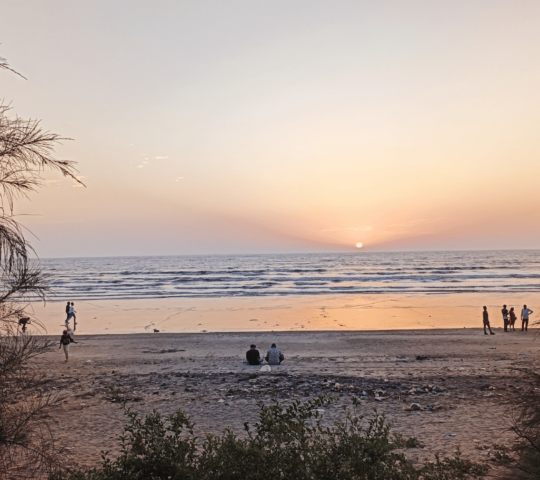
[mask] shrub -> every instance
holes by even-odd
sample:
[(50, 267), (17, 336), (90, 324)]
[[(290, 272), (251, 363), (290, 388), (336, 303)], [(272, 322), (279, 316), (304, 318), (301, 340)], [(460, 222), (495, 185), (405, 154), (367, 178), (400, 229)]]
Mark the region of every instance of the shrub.
[(459, 459), (438, 461), (418, 469), (397, 449), (401, 443), (391, 433), (391, 424), (375, 411), (372, 417), (366, 422), (356, 414), (356, 401), (352, 410), (345, 409), (344, 415), (330, 426), (324, 426), (321, 414), (316, 410), (334, 401), (329, 397), (322, 396), (304, 403), (298, 401), (284, 408), (275, 398), (269, 405), (259, 404), (259, 421), (252, 427), (245, 423), (246, 436), (239, 438), (230, 428), (221, 435), (207, 435), (202, 444), (197, 441), (190, 419), (181, 410), (164, 418), (157, 410), (143, 418), (124, 406), (129, 421), (121, 438), (121, 453), (116, 459), (110, 459), (108, 453), (104, 451), (102, 464), (99, 468), (71, 473), (56, 473), (51, 480), (96, 480), (189, 479), (252, 480), (265, 478), (307, 480), (329, 479), (342, 480), (364, 479), (375, 480), (443, 480), (477, 475), (485, 472), (482, 467), (464, 463)]
[(512, 430), (515, 432), (518, 438), (518, 442), (514, 449), (518, 454), (518, 460), (513, 465), (512, 479), (540, 479), (540, 375), (535, 372), (529, 371), (527, 373), (530, 380), (529, 389), (521, 397), (517, 406), (514, 410)]

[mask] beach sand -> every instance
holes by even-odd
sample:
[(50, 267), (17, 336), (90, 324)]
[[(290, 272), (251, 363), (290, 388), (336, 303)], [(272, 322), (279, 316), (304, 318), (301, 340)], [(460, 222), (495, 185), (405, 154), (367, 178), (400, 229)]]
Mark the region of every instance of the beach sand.
[[(78, 334), (127, 333), (151, 333), (154, 328), (167, 333), (279, 331), (326, 331), (458, 328), (477, 328), (482, 326), (482, 305), (488, 305), (492, 326), (502, 326), (501, 308), (503, 304), (515, 307), (519, 315), (522, 304), (528, 304), (534, 311), (540, 302), (540, 296), (535, 293), (490, 294), (470, 293), (447, 295), (407, 294), (318, 295), (260, 296), (201, 298), (177, 298), (82, 301), (75, 302)], [(38, 303), (33, 304), (34, 311), (49, 334), (60, 334), (66, 317), (63, 302), (49, 302), (44, 306)]]
[[(509, 431), (511, 409), (528, 381), (525, 369), (539, 367), (539, 345), (534, 331), (505, 333), (498, 327), (494, 336), (485, 336), (480, 329), (374, 331), (262, 332), (176, 334), (171, 333), (117, 335), (77, 335), (78, 344), (71, 345), (71, 361), (66, 364), (56, 349), (39, 358), (51, 379), (49, 386), (67, 396), (52, 412), (49, 419), (54, 433), (75, 465), (92, 465), (99, 461), (99, 453), (103, 450), (118, 451), (118, 438), (125, 422), (120, 404), (113, 401), (109, 386), (119, 389), (130, 407), (141, 413), (150, 413), (154, 408), (167, 415), (180, 407), (192, 417), (199, 434), (220, 432), (229, 426), (241, 434), (244, 422), (257, 420), (257, 400), (268, 402), (273, 388), (283, 403), (312, 398), (322, 393), (329, 393), (338, 399), (336, 404), (325, 408), (324, 418), (330, 420), (338, 416), (342, 405), (351, 404), (351, 395), (362, 398), (359, 413), (369, 416), (375, 407), (395, 423), (395, 430), (407, 437), (416, 436), (423, 446), (406, 450), (414, 461), (433, 460), (435, 454), (452, 457), (459, 446), (464, 457), (492, 464), (493, 444), (510, 444), (515, 436)], [(253, 342), (264, 352), (275, 341), (287, 357), (285, 363), (265, 373), (241, 363), (246, 351)], [(411, 389), (426, 386), (431, 392), (409, 394)], [(421, 404), (419, 412), (405, 410), (413, 403)], [(419, 355), (429, 356), (428, 360), (416, 360)]]

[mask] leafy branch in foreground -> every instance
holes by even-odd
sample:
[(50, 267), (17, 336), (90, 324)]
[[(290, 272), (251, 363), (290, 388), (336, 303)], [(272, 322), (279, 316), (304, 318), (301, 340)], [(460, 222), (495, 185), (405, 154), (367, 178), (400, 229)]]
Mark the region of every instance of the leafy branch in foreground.
[(352, 410), (346, 409), (343, 416), (330, 426), (325, 426), (318, 409), (333, 402), (332, 398), (323, 396), (303, 403), (298, 401), (284, 408), (275, 397), (269, 406), (259, 402), (259, 420), (252, 429), (246, 422), (244, 437), (239, 437), (229, 428), (221, 435), (207, 435), (201, 444), (195, 435), (194, 425), (181, 409), (166, 418), (156, 411), (143, 418), (124, 405), (128, 423), (121, 439), (121, 454), (112, 460), (107, 451), (102, 454), (102, 465), (98, 468), (69, 473), (56, 473), (51, 480), (94, 480), (191, 479), (252, 480), (266, 478), (305, 480), (351, 480), (355, 479), (378, 480), (443, 480), (476, 477), (487, 473), (487, 467), (463, 460), (459, 457), (435, 461), (417, 469), (399, 448), (403, 446), (401, 437), (391, 435), (391, 424), (375, 411), (368, 421), (356, 414), (356, 402)]
[[(44, 169), (54, 170), (80, 183), (73, 162), (54, 158), (54, 149), (64, 139), (57, 135), (43, 130), (39, 120), (26, 120), (11, 114), (11, 107), (0, 102), (0, 479), (34, 479), (46, 477), (61, 466), (65, 461), (48, 428), (45, 418), (48, 411), (60, 398), (48, 389), (47, 380), (35, 363), (35, 359), (49, 348), (49, 341), (43, 337), (33, 336), (25, 332), (27, 323), (32, 319), (33, 330), (43, 330), (43, 326), (32, 314), (28, 303), (33, 300), (45, 300), (50, 291), (48, 280), (38, 266), (32, 264), (30, 258), (35, 252), (25, 237), (23, 228), (14, 216), (14, 201), (41, 187)], [(24, 77), (10, 67), (4, 58), (0, 58), (0, 70), (7, 70)], [(19, 331), (19, 324), (24, 321), (23, 332)]]
[(39, 120), (23, 119), (17, 116), (11, 117), (7, 115), (12, 108), (8, 105), (0, 104), (0, 185), (2, 189), (2, 200), (6, 200), (11, 210), (13, 206), (13, 200), (21, 195), (27, 194), (41, 185), (42, 173), (45, 169), (55, 170), (81, 184), (83, 183), (76, 177), (75, 162), (64, 160), (59, 160), (54, 157), (54, 149), (62, 141), (68, 139), (42, 129)]
[(6, 59), (2, 57), (0, 57), (0, 69), (4, 69), (12, 72), (24, 79), (26, 80), (26, 77), (25, 77), (21, 74), (9, 66), (9, 65)]
[[(0, 103), (0, 334), (14, 334), (20, 318), (28, 316), (27, 309), (27, 302), (33, 300), (44, 300), (49, 292), (47, 281), (39, 268), (30, 264), (30, 256), (35, 252), (25, 237), (21, 224), (14, 219), (14, 200), (37, 190), (42, 184), (43, 172), (48, 169), (59, 173), (81, 184), (76, 175), (75, 162), (56, 159), (54, 155), (54, 148), (64, 139), (56, 134), (43, 130), (38, 120), (26, 119), (11, 115), (11, 106)], [(13, 71), (4, 59), (0, 57), (0, 69)]]

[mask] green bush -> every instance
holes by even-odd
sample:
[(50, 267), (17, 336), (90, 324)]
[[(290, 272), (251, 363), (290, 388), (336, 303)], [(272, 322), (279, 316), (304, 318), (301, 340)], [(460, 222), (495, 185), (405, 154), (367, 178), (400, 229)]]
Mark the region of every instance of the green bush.
[(274, 398), (269, 406), (259, 403), (259, 421), (252, 428), (245, 423), (246, 436), (239, 438), (230, 428), (221, 435), (207, 435), (202, 443), (198, 442), (189, 419), (181, 410), (165, 418), (157, 411), (143, 418), (129, 409), (124, 410), (129, 419), (121, 440), (121, 454), (112, 461), (104, 451), (101, 468), (67, 474), (57, 473), (52, 480), (134, 480), (183, 479), (258, 480), (264, 478), (306, 480), (330, 479), (343, 480), (363, 479), (376, 480), (444, 480), (486, 473), (479, 465), (477, 470), (459, 459), (439, 461), (418, 469), (397, 449), (403, 444), (402, 439), (391, 435), (391, 426), (384, 416), (375, 413), (365, 426), (362, 418), (345, 408), (342, 419), (335, 421), (331, 427), (323, 426), (322, 418), (317, 409), (332, 402), (330, 397), (322, 396), (304, 403), (296, 402), (285, 408)]
[(513, 449), (518, 455), (517, 459), (513, 464), (513, 468), (511, 473), (508, 478), (523, 480), (527, 480), (540, 479), (540, 374), (527, 370), (528, 387), (519, 398), (513, 412), (513, 424), (512, 429), (516, 434), (518, 438), (518, 442)]

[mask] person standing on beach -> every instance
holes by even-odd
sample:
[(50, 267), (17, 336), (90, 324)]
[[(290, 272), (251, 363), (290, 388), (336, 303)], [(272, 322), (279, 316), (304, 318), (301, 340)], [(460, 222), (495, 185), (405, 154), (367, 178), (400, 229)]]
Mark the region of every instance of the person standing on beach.
[(489, 335), (488, 334), (486, 330), (486, 326), (489, 330), (491, 335), (493, 335), (495, 334), (491, 329), (489, 320), (489, 316), (487, 311), (487, 307), (485, 306), (483, 306), (483, 317), (484, 333), (485, 335)]
[(509, 329), (513, 331), (515, 331), (515, 323), (517, 319), (514, 309), (514, 307), (511, 307), (509, 313)]
[(65, 361), (68, 362), (69, 354), (69, 347), (70, 343), (77, 343), (73, 338), (68, 331), (69, 330), (64, 330), (60, 340), (59, 351), (61, 347), (62, 348), (63, 348), (66, 359)]
[(504, 329), (505, 332), (508, 332), (508, 314), (507, 305), (503, 305), (503, 307), (501, 311), (502, 315), (503, 315)]
[(522, 327), (521, 331), (528, 331), (529, 317), (529, 315), (533, 313), (533, 311), (529, 309), (528, 309), (526, 305), (524, 305), (521, 313)]

